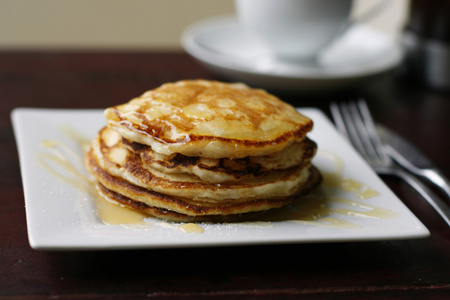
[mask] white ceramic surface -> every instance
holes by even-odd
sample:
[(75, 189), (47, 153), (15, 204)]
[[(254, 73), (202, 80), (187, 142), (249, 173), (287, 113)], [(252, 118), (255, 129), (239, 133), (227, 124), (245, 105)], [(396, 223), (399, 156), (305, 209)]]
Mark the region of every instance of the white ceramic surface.
[(349, 22), (349, 18), (353, 0), (235, 0), (237, 16), (243, 29), (259, 37), (272, 52), (276, 56), (281, 59), (296, 60), (302, 60), (314, 58), (317, 52), (325, 47), (332, 41), (344, 32)]
[[(144, 248), (245, 245), (287, 243), (341, 242), (419, 238), (429, 236), (428, 231), (355, 152), (348, 143), (339, 136), (331, 123), (320, 110), (307, 108), (300, 110), (314, 120), (315, 127), (310, 137), (317, 142), (322, 153), (332, 153), (344, 161), (343, 176), (356, 179), (379, 192), (379, 196), (359, 201), (383, 208), (395, 213), (395, 217), (387, 218), (364, 218), (348, 215), (331, 215), (337, 219), (347, 221), (359, 226), (359, 228), (344, 228), (320, 226), (321, 220), (314, 224), (303, 224), (288, 222), (275, 222), (269, 227), (240, 224), (200, 224), (206, 231), (202, 234), (185, 233), (170, 226), (143, 226), (106, 225), (100, 221), (94, 212), (95, 206), (89, 195), (78, 189), (65, 183), (42, 167), (37, 160), (37, 156), (50, 150), (40, 146), (44, 140), (60, 141), (68, 146), (75, 155), (68, 155), (68, 160), (81, 172), (85, 172), (82, 160), (77, 160), (82, 154), (75, 141), (64, 133), (67, 128), (86, 138), (93, 138), (98, 130), (106, 123), (101, 110), (70, 110), (21, 108), (13, 111), (12, 117), (19, 153), (25, 198), (27, 225), (30, 244), (33, 248), (43, 250), (123, 249)], [(322, 171), (334, 167), (328, 158), (319, 154), (313, 161)], [(321, 187), (325, 192), (333, 196), (356, 199), (356, 195), (340, 190)], [(148, 221), (155, 223), (154, 219)]]
[(276, 90), (301, 91), (313, 92), (340, 89), (357, 84), (394, 68), (401, 62), (402, 54), (400, 47), (384, 34), (363, 25), (356, 25), (347, 31), (345, 35), (321, 54), (316, 62), (307, 64), (288, 63), (275, 58), (267, 47), (256, 37), (243, 30), (235, 16), (221, 16), (197, 22), (186, 28), (182, 35), (181, 40), (184, 49), (191, 55), (214, 71), (232, 80), (244, 82), (253, 86)]

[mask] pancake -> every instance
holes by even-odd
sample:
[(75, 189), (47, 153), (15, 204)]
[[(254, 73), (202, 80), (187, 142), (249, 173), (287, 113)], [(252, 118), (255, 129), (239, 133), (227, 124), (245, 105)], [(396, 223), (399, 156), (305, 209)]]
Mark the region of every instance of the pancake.
[(196, 176), (185, 173), (164, 173), (157, 170), (145, 167), (139, 155), (130, 151), (123, 144), (121, 139), (115, 139), (116, 143), (112, 145), (111, 140), (105, 140), (104, 137), (109, 135), (111, 129), (107, 128), (100, 131), (97, 138), (93, 143), (93, 155), (100, 166), (110, 174), (132, 183), (135, 185), (157, 192), (174, 196), (192, 198), (192, 199), (213, 202), (221, 201), (226, 199), (230, 201), (234, 199), (238, 201), (252, 199), (256, 199), (278, 197), (286, 197), (293, 194), (303, 182), (307, 180), (308, 172), (307, 168), (303, 167), (296, 167), (285, 170), (275, 170), (257, 178), (228, 183), (218, 184), (205, 182)]
[(104, 197), (154, 217), (176, 222), (228, 222), (252, 218), (262, 213), (288, 204), (316, 188), (322, 180), (320, 173), (311, 163), (318, 146), (305, 135), (312, 130), (313, 122), (276, 97), (262, 90), (254, 89), (239, 83), (230, 84), (203, 80), (190, 80), (165, 84), (123, 104), (107, 108), (105, 114), (107, 126), (99, 131), (85, 157), (85, 164), (97, 181), (98, 190)]
[(292, 143), (302, 141), (313, 126), (312, 120), (298, 113), (293, 107), (274, 96), (262, 90), (250, 88), (241, 83), (229, 84), (213, 81), (199, 80), (192, 80), (165, 84), (160, 87), (145, 93), (127, 103), (106, 109), (105, 114), (108, 126), (114, 128), (127, 140), (150, 146), (155, 152), (167, 155), (178, 153), (187, 156), (196, 156), (210, 158), (224, 158), (235, 159), (250, 156), (263, 156), (279, 152)]
[(101, 194), (110, 201), (114, 201), (129, 208), (145, 213), (150, 217), (153, 217), (173, 222), (213, 222), (217, 223), (222, 222), (234, 222), (242, 220), (248, 220), (256, 217), (262, 214), (261, 212), (254, 212), (225, 215), (186, 215), (162, 208), (159, 208), (147, 205), (142, 202), (136, 201), (107, 189), (102, 185), (98, 183), (98, 188)]
[(316, 188), (321, 181), (321, 177), (316, 168), (312, 167), (308, 168), (308, 178), (296, 194), (289, 197), (267, 199), (267, 198), (242, 201), (240, 202), (231, 202), (223, 201), (216, 204), (180, 197), (175, 197), (152, 191), (132, 184), (120, 178), (111, 175), (99, 166), (93, 155), (91, 150), (86, 157), (86, 164), (91, 172), (98, 181), (98, 185), (103, 195), (110, 199), (118, 202), (129, 207), (149, 214), (149, 215), (167, 220), (183, 222), (196, 220), (197, 221), (233, 221), (245, 219), (256, 216), (258, 212), (264, 212), (268, 210), (281, 207), (299, 199), (301, 195), (305, 194)]
[[(269, 155), (257, 157), (253, 156), (239, 159), (231, 159), (225, 158), (217, 159), (198, 157), (190, 157), (179, 154), (166, 155), (154, 152), (151, 147), (129, 141), (125, 139), (122, 140), (123, 144), (131, 151), (140, 155), (146, 169), (155, 169), (163, 173), (174, 174), (185, 173), (195, 175), (201, 180), (205, 182), (216, 183), (220, 183), (246, 180), (260, 177), (268, 173), (272, 170), (284, 170), (304, 164), (309, 164), (316, 151), (316, 144), (307, 138), (300, 143), (293, 143), (280, 152)], [(105, 135), (112, 135), (106, 132), (109, 129), (103, 129)]]

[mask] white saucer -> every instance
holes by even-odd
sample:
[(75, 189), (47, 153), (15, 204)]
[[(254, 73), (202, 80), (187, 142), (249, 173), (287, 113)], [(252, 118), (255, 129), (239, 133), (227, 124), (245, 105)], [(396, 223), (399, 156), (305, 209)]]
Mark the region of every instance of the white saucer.
[(216, 72), (231, 79), (244, 82), (254, 86), (271, 89), (302, 91), (313, 91), (327, 88), (331, 89), (344, 87), (355, 84), (391, 69), (398, 65), (402, 58), (402, 52), (398, 45), (384, 34), (361, 24), (353, 26), (348, 32), (330, 47), (322, 53), (317, 63), (308, 65), (282, 62), (272, 58), (266, 45), (241, 27), (235, 16), (220, 16), (198, 22), (190, 26), (183, 32), (181, 40), (184, 49), (191, 55)]

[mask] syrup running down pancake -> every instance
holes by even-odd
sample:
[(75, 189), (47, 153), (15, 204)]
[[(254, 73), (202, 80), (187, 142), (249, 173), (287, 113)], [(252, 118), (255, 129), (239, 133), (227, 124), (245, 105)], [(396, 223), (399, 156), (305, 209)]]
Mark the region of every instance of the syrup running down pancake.
[(107, 126), (99, 131), (86, 158), (86, 165), (98, 182), (99, 191), (106, 197), (129, 207), (147, 212), (151, 216), (173, 221), (231, 221), (249, 218), (259, 213), (288, 204), (317, 187), (321, 180), (319, 172), (310, 164), (318, 146), (305, 136), (313, 127), (312, 121), (299, 113), (291, 106), (264, 91), (250, 88), (243, 84), (231, 84), (202, 80), (192, 80), (166, 84), (126, 103), (106, 109)]

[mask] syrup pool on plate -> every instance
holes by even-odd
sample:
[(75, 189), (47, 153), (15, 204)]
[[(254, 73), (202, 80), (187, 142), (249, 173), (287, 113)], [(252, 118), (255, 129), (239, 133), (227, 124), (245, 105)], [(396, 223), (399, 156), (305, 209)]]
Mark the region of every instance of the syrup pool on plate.
[[(323, 176), (323, 182), (321, 187), (309, 195), (302, 197), (291, 204), (279, 209), (272, 210), (256, 219), (248, 222), (237, 223), (244, 226), (271, 227), (274, 222), (293, 222), (310, 225), (335, 227), (352, 229), (359, 228), (358, 224), (340, 219), (339, 215), (348, 215), (359, 218), (389, 218), (395, 216), (393, 212), (364, 202), (333, 196), (333, 190), (341, 190), (355, 195), (362, 200), (378, 196), (378, 192), (372, 189), (365, 184), (351, 178), (343, 178), (344, 165), (341, 159), (332, 153), (319, 150), (317, 155), (327, 162), (327, 168), (320, 168)], [(88, 148), (90, 141), (82, 136), (74, 130), (65, 128), (63, 132), (79, 146), (76, 152), (66, 144), (60, 141), (48, 140), (42, 142), (41, 146), (48, 151), (40, 153), (37, 158), (39, 163), (44, 169), (64, 182), (88, 194), (95, 203), (95, 213), (104, 224), (113, 225), (144, 225), (150, 227), (154, 225), (176, 229), (183, 232), (200, 234), (205, 231), (201, 224), (186, 223), (180, 224), (164, 222), (155, 223), (146, 222), (147, 215), (138, 211), (128, 208), (108, 198), (97, 189), (95, 181), (84, 168), (83, 156), (76, 153), (84, 153)]]

